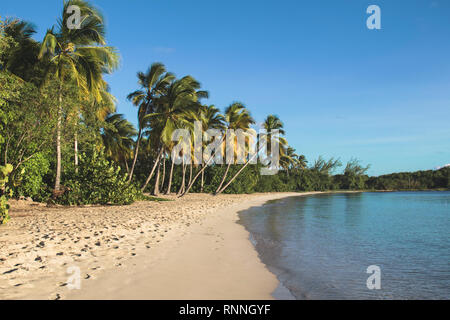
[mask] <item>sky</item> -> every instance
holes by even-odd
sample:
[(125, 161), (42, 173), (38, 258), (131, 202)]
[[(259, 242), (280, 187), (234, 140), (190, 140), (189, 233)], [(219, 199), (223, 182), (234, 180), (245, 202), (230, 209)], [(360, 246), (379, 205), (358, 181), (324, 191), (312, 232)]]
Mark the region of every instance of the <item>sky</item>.
[[(117, 111), (136, 124), (137, 110), (125, 97), (138, 88), (136, 73), (147, 69), (154, 62), (161, 62), (179, 77), (190, 74), (202, 83), (202, 87), (210, 92), (210, 99), (203, 101), (223, 109), (234, 101), (244, 102), (258, 123), (269, 114), (277, 114), (284, 123), (289, 144), (312, 163), (318, 156), (339, 157), (344, 164), (352, 158), (358, 158), (364, 164), (371, 164), (369, 174), (376, 175), (404, 171), (429, 170), (450, 163), (450, 2), (446, 0), (398, 0), (394, 1), (332, 0), (303, 1), (295, 0), (190, 0), (94, 0), (94, 4), (101, 9), (106, 19), (108, 44), (117, 47), (121, 55), (121, 68), (107, 78), (113, 94), (119, 99)], [(17, 17), (33, 22), (38, 30), (35, 39), (40, 40), (61, 14), (62, 0), (0, 0), (0, 16)], [(368, 5), (378, 5), (381, 10), (381, 30), (369, 30), (366, 25)]]

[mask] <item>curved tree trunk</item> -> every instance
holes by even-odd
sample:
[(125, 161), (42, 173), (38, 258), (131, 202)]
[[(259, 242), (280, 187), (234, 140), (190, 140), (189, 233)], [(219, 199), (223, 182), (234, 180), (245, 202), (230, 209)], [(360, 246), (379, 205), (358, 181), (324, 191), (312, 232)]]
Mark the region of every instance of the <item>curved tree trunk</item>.
[(162, 154), (163, 148), (160, 148), (160, 150), (156, 159), (155, 160), (154, 164), (150, 173), (146, 181), (141, 189), (141, 192), (144, 192), (145, 189), (153, 176), (155, 170), (159, 162), (159, 160)]
[(224, 187), (214, 194), (216, 195), (220, 194), (232, 183), (245, 168), (250, 164), (251, 160), (253, 160), (259, 153), (262, 149), (262, 148), (257, 151), (245, 164), (230, 180)]
[(168, 188), (165, 194), (170, 194), (171, 192), (171, 187), (173, 174), (174, 166), (174, 161), (172, 161), (172, 163), (169, 176)]
[[(182, 192), (184, 193), (179, 196), (181, 197), (187, 194), (190, 190), (197, 179), (206, 169), (209, 164), (211, 163), (215, 156), (215, 152), (214, 155), (212, 155), (205, 165), (203, 165), (202, 169), (195, 175), (192, 181), (188, 186), (185, 192)], [(219, 143), (220, 146), (223, 142), (224, 140), (224, 136)]]
[(140, 128), (139, 127), (138, 135), (136, 143), (136, 145), (134, 157), (132, 165), (131, 170), (129, 174), (128, 182), (131, 182), (133, 175), (134, 170), (138, 155), (140, 143), (142, 133), (142, 129)]
[(216, 193), (220, 190), (222, 186), (226, 179), (228, 173), (231, 166), (231, 164), (230, 162), (227, 166), (226, 170), (222, 179), (218, 187), (215, 192)]

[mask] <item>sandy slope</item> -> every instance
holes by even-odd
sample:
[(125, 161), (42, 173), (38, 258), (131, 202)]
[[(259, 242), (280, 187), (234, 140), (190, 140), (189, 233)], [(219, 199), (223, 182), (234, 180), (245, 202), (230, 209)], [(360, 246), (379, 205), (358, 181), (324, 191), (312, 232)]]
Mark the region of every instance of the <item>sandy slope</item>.
[[(268, 200), (294, 195), (289, 193), (240, 195), (223, 195), (216, 197), (194, 194), (169, 202), (139, 202), (129, 206), (69, 208), (49, 208), (24, 201), (12, 202), (12, 219), (9, 224), (0, 228), (0, 299), (56, 299), (60, 298), (77, 299), (271, 299), (270, 293), (277, 287), (276, 277), (270, 273), (260, 261), (244, 228), (235, 222), (238, 218), (237, 212), (251, 206), (260, 205)], [(71, 283), (68, 271), (72, 266), (81, 272), (81, 289), (69, 289)]]

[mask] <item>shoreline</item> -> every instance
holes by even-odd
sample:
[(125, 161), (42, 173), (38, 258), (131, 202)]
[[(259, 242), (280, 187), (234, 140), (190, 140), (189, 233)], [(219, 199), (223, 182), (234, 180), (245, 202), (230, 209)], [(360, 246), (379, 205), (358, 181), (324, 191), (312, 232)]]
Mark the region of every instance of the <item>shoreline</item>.
[[(224, 195), (216, 197), (208, 195), (193, 194), (181, 199), (167, 202), (141, 202), (134, 205), (120, 207), (58, 208), (42, 208), (34, 204), (42, 212), (12, 209), (13, 221), (0, 231), (0, 299), (6, 299), (209, 299), (254, 299), (259, 300), (274, 299), (272, 293), (280, 286), (277, 277), (262, 263), (256, 250), (249, 238), (249, 232), (239, 222), (239, 213), (251, 207), (260, 206), (269, 201), (294, 196), (303, 196), (324, 193), (318, 192), (293, 193), (289, 192), (245, 195)], [(82, 288), (70, 290), (68, 267), (79, 268)], [(11, 241), (12, 236), (16, 241), (7, 248), (5, 244)], [(85, 257), (75, 253), (80, 248)]]
[[(74, 291), (67, 296), (68, 299), (129, 299), (216, 300), (271, 300), (275, 298), (271, 295), (279, 285), (277, 277), (262, 263), (256, 250), (249, 238), (249, 233), (243, 225), (239, 224), (239, 213), (252, 207), (264, 205), (267, 201), (307, 194), (288, 193), (276, 194), (258, 195), (254, 198), (217, 210), (191, 229), (189, 234), (177, 239), (175, 238), (155, 250), (152, 257), (141, 257), (129, 270), (106, 274), (95, 283), (90, 283), (81, 291)], [(174, 242), (181, 245), (174, 247)]]

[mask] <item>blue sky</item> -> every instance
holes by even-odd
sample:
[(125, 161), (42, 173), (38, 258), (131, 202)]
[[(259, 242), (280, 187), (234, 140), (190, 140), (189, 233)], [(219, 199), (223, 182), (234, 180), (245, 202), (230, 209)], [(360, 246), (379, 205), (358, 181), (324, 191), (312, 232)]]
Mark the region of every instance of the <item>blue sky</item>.
[[(240, 0), (217, 1), (209, 0), (135, 0), (127, 1), (95, 0), (95, 4), (101, 8), (106, 18), (109, 44), (117, 47), (122, 55), (121, 69), (108, 78), (112, 92), (118, 99), (118, 112), (125, 114), (130, 121), (136, 123), (136, 110), (126, 99), (126, 95), (137, 88), (136, 71), (145, 71), (152, 62), (161, 61), (179, 77), (189, 74), (197, 78), (211, 95), (208, 103), (223, 108), (233, 101), (243, 101), (259, 123), (269, 113), (277, 114), (284, 121), (289, 143), (312, 162), (318, 155), (340, 157), (344, 163), (354, 156), (366, 164), (371, 164), (370, 174), (376, 175), (393, 172), (432, 169), (450, 162), (450, 2), (445, 0), (400, 0), (392, 1), (332, 0), (328, 1)], [(0, 0), (0, 16), (19, 17), (33, 22), (39, 30), (36, 39), (41, 40), (47, 28), (54, 24), (60, 13), (62, 1)], [(367, 30), (366, 25), (366, 7), (376, 3), (381, 9), (381, 30)]]

